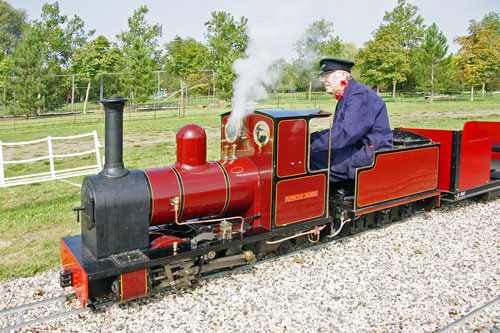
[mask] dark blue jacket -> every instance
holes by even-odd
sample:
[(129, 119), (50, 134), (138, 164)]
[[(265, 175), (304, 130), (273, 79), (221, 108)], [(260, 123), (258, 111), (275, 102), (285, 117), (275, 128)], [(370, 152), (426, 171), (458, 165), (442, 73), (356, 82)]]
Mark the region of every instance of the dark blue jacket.
[[(340, 181), (355, 178), (355, 168), (370, 165), (373, 161), (373, 155), (374, 151), (393, 148), (393, 135), (391, 130), (386, 106), (384, 101), (369, 87), (351, 79), (346, 88), (343, 96), (337, 105), (331, 129), (331, 157), (330, 181)], [(328, 130), (317, 132), (311, 134), (311, 168), (316, 169), (325, 169), (328, 158), (329, 135)]]

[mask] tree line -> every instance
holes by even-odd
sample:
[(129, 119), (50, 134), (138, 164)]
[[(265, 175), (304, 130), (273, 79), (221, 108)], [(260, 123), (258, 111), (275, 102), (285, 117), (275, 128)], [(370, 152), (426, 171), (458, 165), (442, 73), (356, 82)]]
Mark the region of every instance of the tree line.
[[(128, 20), (128, 28), (117, 36), (117, 42), (111, 42), (104, 36), (95, 34), (95, 30), (87, 30), (82, 19), (75, 14), (72, 18), (61, 13), (58, 2), (44, 4), (39, 18), (28, 22), (25, 10), (13, 8), (6, 0), (0, 0), (0, 85), (4, 92), (0, 97), (1, 103), (14, 103), (28, 115), (38, 113), (42, 105), (53, 100), (67, 99), (67, 89), (55, 88), (63, 79), (65, 87), (70, 87), (74, 78), (68, 74), (78, 73), (77, 81), (87, 87), (83, 100), (85, 111), (91, 86), (108, 73), (122, 73), (109, 79), (107, 94), (128, 96), (135, 106), (148, 101), (159, 86), (154, 71), (165, 71), (160, 83), (174, 90), (184, 91), (189, 83), (210, 75), (211, 84), (216, 86), (218, 98), (229, 100), (232, 95), (232, 83), (235, 78), (232, 68), (233, 61), (244, 56), (249, 43), (247, 32), (248, 19), (244, 17), (236, 18), (224, 11), (211, 12), (211, 19), (204, 23), (206, 29), (204, 42), (193, 38), (176, 36), (163, 46), (158, 43), (164, 28), (158, 24), (149, 24), (146, 19), (148, 7), (140, 6)], [(323, 57), (340, 57), (355, 61), (354, 74), (357, 79), (371, 86), (378, 91), (392, 91), (394, 98), (397, 91), (422, 91), (429, 95), (431, 103), (437, 93), (470, 90), (473, 101), (474, 89), (480, 88), (483, 92), (500, 89), (500, 13), (487, 13), (481, 21), (470, 20), (468, 35), (457, 37), (452, 41), (461, 47), (456, 54), (448, 54), (449, 42), (435, 22), (427, 26), (419, 13), (419, 8), (404, 0), (398, 0), (397, 6), (391, 11), (386, 12), (382, 21), (369, 39), (360, 49), (351, 43), (345, 43), (333, 30), (334, 23), (323, 19), (313, 22), (305, 28), (305, 34), (295, 42), (297, 57), (291, 60), (277, 59), (271, 67), (280, 73), (279, 79), (267, 89), (274, 91), (306, 91), (310, 94), (315, 88), (319, 59)]]

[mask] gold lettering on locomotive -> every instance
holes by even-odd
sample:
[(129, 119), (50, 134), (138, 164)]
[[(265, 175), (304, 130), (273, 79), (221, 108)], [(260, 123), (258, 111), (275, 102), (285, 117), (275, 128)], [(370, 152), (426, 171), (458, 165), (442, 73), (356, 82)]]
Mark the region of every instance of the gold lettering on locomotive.
[(303, 193), (295, 194), (287, 196), (285, 196), (285, 201), (286, 203), (300, 200), (307, 199), (311, 198), (318, 197), (318, 191), (316, 190), (317, 191), (312, 191)]

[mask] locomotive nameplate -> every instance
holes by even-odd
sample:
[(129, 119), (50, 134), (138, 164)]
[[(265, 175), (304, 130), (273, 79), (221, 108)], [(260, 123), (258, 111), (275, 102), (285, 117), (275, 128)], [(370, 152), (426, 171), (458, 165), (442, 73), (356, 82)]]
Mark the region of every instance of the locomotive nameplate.
[(300, 200), (317, 197), (319, 193), (318, 193), (317, 189), (316, 191), (312, 191), (303, 193), (295, 194), (287, 196), (285, 196), (285, 201), (286, 203)]

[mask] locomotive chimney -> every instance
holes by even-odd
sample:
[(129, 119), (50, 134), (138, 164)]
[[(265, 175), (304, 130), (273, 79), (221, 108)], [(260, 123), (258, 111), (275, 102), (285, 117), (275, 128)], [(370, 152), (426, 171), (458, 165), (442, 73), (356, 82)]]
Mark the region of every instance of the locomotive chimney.
[(129, 173), (129, 170), (124, 167), (123, 160), (123, 113), (124, 105), (128, 100), (127, 98), (119, 97), (111, 97), (100, 101), (104, 105), (105, 111), (105, 161), (103, 169), (99, 174), (110, 178), (119, 178), (125, 176)]

